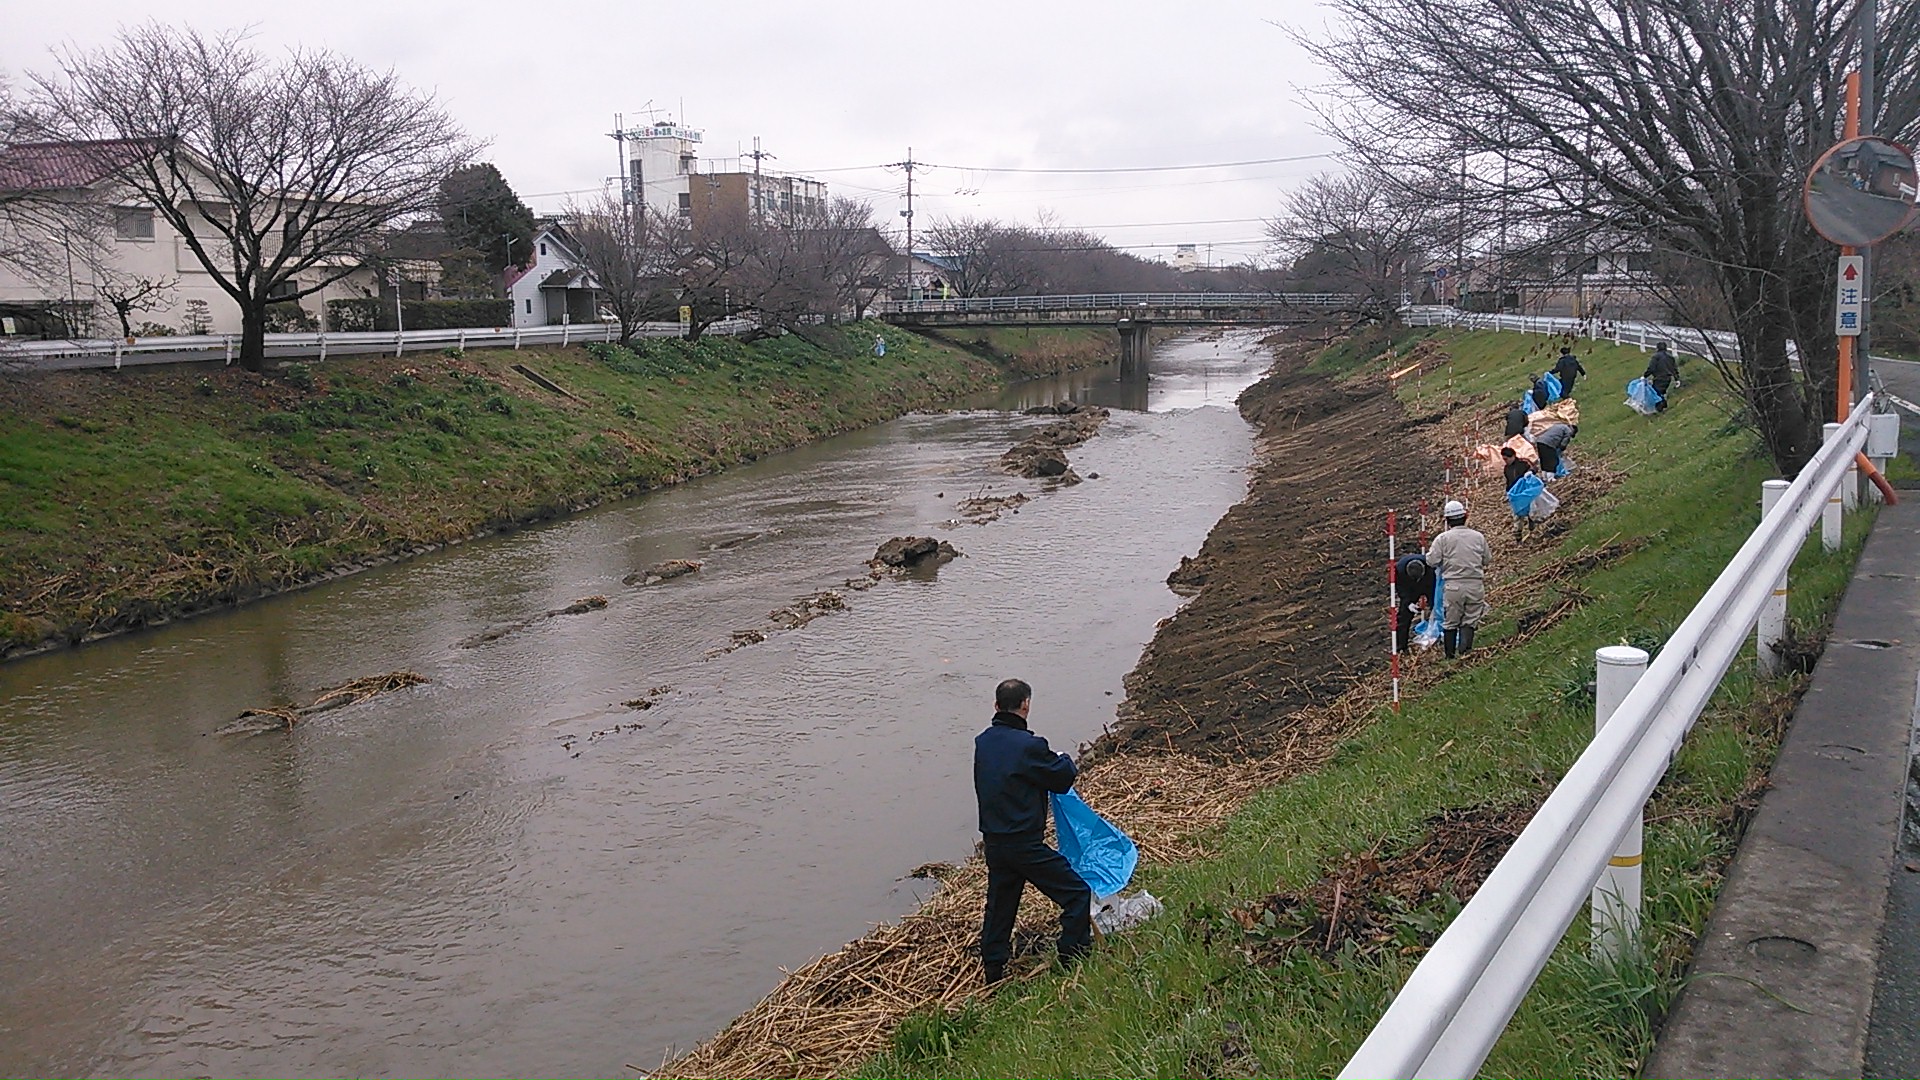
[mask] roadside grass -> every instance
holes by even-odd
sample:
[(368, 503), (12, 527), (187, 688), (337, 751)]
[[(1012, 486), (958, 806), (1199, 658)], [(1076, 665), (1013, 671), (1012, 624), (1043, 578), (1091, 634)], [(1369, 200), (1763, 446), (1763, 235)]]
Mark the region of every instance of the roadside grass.
[[(1260, 793), (1217, 833), (1214, 855), (1192, 863), (1143, 868), (1135, 883), (1164, 899), (1168, 912), (1133, 932), (1104, 939), (1091, 960), (1072, 971), (1006, 987), (954, 1017), (916, 1016), (863, 1076), (1332, 1075), (1359, 1044), (1458, 903), (1445, 896), (1402, 914), (1390, 941), (1363, 947), (1348, 942), (1326, 957), (1317, 948), (1285, 947), (1230, 916), (1279, 889), (1304, 888), (1351, 853), (1393, 853), (1417, 842), (1442, 810), (1533, 804), (1543, 797), (1591, 738), (1593, 649), (1622, 641), (1656, 647), (1677, 626), (1758, 520), (1759, 482), (1772, 474), (1750, 433), (1727, 423), (1717, 387), (1696, 362), (1668, 414), (1646, 419), (1621, 405), (1622, 387), (1645, 366), (1639, 350), (1584, 342), (1574, 345), (1591, 374), (1578, 388), (1584, 418), (1571, 460), (1604, 457), (1624, 478), (1603, 496), (1571, 509), (1579, 520), (1537, 548), (1528, 567), (1495, 566), (1495, 575), (1516, 574), (1611, 540), (1645, 538), (1645, 547), (1576, 578), (1591, 600), (1519, 647), (1505, 645), (1526, 605), (1493, 614), (1483, 653), (1353, 739), (1324, 767)], [(1750, 654), (1735, 664), (1646, 811), (1645, 931), (1639, 953), (1616, 965), (1589, 960), (1587, 918), (1579, 916), (1489, 1059), (1482, 1075), (1625, 1076), (1638, 1071), (1660, 1016), (1684, 979), (1686, 960), (1777, 744), (1801, 677), (1759, 681)], [(1433, 369), (1400, 391), (1409, 402), (1425, 397), (1515, 396), (1559, 341), (1485, 332), (1436, 334), (1452, 355), (1450, 370)], [(1812, 538), (1791, 573), (1790, 621), (1799, 640), (1822, 640), (1870, 524), (1869, 513), (1849, 518), (1843, 550), (1828, 556)]]
[(1308, 370), (1331, 376), (1343, 375), (1377, 362), (1385, 355), (1399, 355), (1408, 345), (1427, 336), (1426, 330), (1406, 326), (1384, 327), (1378, 324), (1371, 324), (1343, 337), (1323, 351), (1308, 365)]
[[(729, 338), (638, 341), (634, 347), (506, 350), (293, 364), (267, 377), (236, 370), (91, 372), (0, 380), (0, 652), (55, 637), (76, 638), (286, 586), (344, 565), (565, 512), (591, 502), (628, 495), (1000, 385), (1004, 372), (956, 349), (878, 323), (866, 323), (744, 344)], [(514, 367), (526, 367), (567, 392), (545, 389)], [(871, 354), (876, 332), (889, 338), (884, 359)]]

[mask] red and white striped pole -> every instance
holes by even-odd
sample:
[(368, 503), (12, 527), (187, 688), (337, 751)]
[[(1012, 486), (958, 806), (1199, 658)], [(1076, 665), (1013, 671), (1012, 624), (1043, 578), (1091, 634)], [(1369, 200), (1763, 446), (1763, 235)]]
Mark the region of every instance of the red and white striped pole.
[(1393, 707), (1396, 713), (1400, 711), (1400, 662), (1399, 633), (1400, 609), (1397, 596), (1396, 549), (1396, 519), (1394, 511), (1388, 510), (1386, 522), (1386, 532), (1389, 555), (1388, 561), (1390, 649), (1390, 671)]

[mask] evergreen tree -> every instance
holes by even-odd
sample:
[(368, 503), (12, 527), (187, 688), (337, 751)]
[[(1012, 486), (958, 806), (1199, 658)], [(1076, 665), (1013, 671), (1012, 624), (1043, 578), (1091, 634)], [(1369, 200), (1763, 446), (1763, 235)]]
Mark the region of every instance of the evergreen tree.
[(496, 276), (511, 266), (524, 266), (530, 256), (535, 222), (533, 212), (521, 201), (494, 164), (484, 162), (460, 167), (447, 174), (440, 186), (439, 212), (451, 243), (474, 253), (480, 263)]

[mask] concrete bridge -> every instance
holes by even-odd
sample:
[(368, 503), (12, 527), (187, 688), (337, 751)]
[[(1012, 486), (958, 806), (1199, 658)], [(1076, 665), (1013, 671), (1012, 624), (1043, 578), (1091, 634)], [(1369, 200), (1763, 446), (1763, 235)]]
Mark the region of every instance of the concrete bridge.
[(1158, 326), (1184, 327), (1228, 324), (1289, 325), (1313, 321), (1335, 311), (1350, 309), (1358, 300), (1351, 294), (1320, 293), (1193, 293), (1080, 294), (887, 301), (875, 313), (890, 324), (919, 328), (1070, 326), (1112, 326), (1120, 335), (1122, 372), (1131, 372), (1147, 359), (1150, 347), (1149, 331)]

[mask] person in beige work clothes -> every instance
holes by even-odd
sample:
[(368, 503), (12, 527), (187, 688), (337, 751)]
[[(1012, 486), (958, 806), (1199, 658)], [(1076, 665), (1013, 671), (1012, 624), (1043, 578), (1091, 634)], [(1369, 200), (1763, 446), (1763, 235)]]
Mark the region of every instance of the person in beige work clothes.
[(1487, 541), (1480, 532), (1466, 525), (1467, 513), (1463, 503), (1450, 499), (1442, 509), (1449, 527), (1435, 537), (1426, 553), (1426, 560), (1442, 577), (1443, 641), (1445, 656), (1451, 658), (1470, 652), (1476, 628), (1487, 612), (1484, 576), (1490, 559)]

